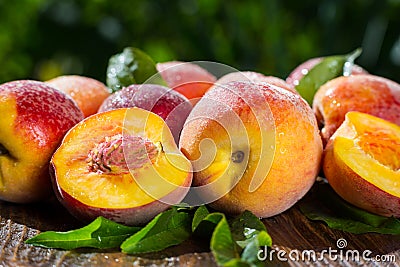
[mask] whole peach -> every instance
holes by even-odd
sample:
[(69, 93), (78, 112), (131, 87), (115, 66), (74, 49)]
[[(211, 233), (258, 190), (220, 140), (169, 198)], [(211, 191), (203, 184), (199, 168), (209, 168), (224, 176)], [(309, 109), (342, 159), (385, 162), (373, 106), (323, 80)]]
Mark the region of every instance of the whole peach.
[(233, 81), (248, 81), (257, 83), (262, 82), (264, 82), (272, 84), (296, 93), (297, 93), (293, 86), (290, 85), (285, 81), (280, 78), (273, 76), (267, 76), (261, 73), (256, 72), (252, 71), (243, 71), (239, 72), (235, 72), (229, 73), (223, 76), (216, 81), (215, 84), (220, 85)]
[(62, 91), (72, 97), (76, 102), (84, 114), (85, 117), (95, 114), (102, 103), (110, 94), (107, 87), (101, 82), (95, 79), (88, 77), (77, 75), (62, 75), (45, 82), (49, 85), (57, 89)]
[(400, 84), (385, 78), (368, 74), (358, 74), (360, 75), (342, 76), (334, 79), (321, 86), (314, 97), (313, 105), (313, 109), (316, 115), (318, 121), (323, 127), (321, 133), (325, 144), (341, 124), (345, 118), (345, 114), (350, 111), (357, 111), (367, 113), (387, 120), (400, 125)]
[(48, 169), (51, 156), (60, 143), (64, 135), (70, 128), (83, 119), (83, 114), (74, 101), (67, 95), (49, 86), (42, 82), (26, 80), (10, 82), (0, 85), (0, 113), (2, 117), (0, 124), (0, 199), (12, 202), (24, 203), (36, 201), (46, 198), (52, 193), (51, 183)]
[(285, 211), (302, 198), (311, 187), (319, 171), (322, 152), (322, 144), (314, 114), (308, 104), (297, 94), (285, 89), (266, 83), (242, 82), (231, 82), (220, 86), (215, 86), (207, 92), (194, 108), (189, 116), (181, 134), (180, 147), (183, 153), (192, 161), (194, 170), (193, 185), (202, 199), (216, 209), (227, 213), (236, 214), (248, 209), (259, 217), (270, 217)]
[(193, 63), (188, 62), (176, 61), (170, 61), (166, 62), (158, 63), (157, 62), (156, 67), (158, 71), (169, 87), (177, 91), (189, 99), (194, 106), (204, 94), (213, 84), (216, 80), (216, 77), (205, 69), (198, 65)]

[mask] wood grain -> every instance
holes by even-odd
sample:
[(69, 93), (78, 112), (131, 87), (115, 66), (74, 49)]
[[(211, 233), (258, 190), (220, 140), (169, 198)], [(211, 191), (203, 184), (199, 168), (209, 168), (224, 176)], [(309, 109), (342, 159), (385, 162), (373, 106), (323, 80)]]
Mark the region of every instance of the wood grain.
[[(0, 266), (109, 266), (216, 266), (213, 256), (209, 251), (208, 244), (195, 240), (190, 240), (182, 244), (159, 253), (144, 254), (139, 257), (124, 254), (118, 251), (108, 250), (80, 249), (72, 251), (65, 251), (53, 249), (45, 249), (24, 244), (24, 241), (40, 232), (49, 230), (62, 231), (74, 229), (83, 226), (80, 222), (75, 219), (55, 200), (50, 200), (49, 202), (32, 205), (18, 205), (0, 201)], [(364, 234), (356, 235), (328, 228), (322, 223), (310, 221), (301, 213), (296, 205), (289, 210), (277, 216), (263, 220), (273, 240), (272, 261), (266, 264), (272, 266), (400, 266), (400, 236), (396, 236), (376, 234)], [(336, 243), (341, 237), (348, 241), (343, 253), (349, 250), (357, 250), (360, 254), (366, 250), (372, 251), (370, 257), (378, 255), (393, 255), (397, 260), (389, 262), (364, 261), (361, 256), (359, 261), (347, 260), (340, 261), (326, 255), (321, 256), (321, 252), (330, 249), (338, 249)], [(289, 255), (295, 256), (310, 250), (316, 251), (317, 261), (306, 257), (296, 260), (290, 260)], [(287, 261), (283, 261), (277, 257), (278, 253), (285, 253)], [(339, 252), (333, 255), (340, 256)]]

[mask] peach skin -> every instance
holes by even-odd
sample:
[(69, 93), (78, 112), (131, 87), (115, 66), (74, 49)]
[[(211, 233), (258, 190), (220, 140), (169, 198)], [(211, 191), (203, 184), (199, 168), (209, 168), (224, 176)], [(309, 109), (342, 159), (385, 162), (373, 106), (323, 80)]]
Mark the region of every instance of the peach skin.
[(194, 108), (189, 116), (181, 134), (180, 149), (192, 161), (194, 172), (193, 183), (203, 201), (218, 210), (231, 214), (237, 214), (245, 210), (249, 210), (259, 217), (268, 217), (276, 215), (290, 208), (311, 188), (319, 171), (322, 152), (322, 143), (314, 114), (308, 104), (297, 94), (285, 89), (266, 83), (241, 82), (237, 81), (215, 86), (207, 92)]
[(323, 126), (321, 133), (325, 144), (341, 124), (345, 118), (345, 114), (350, 111), (357, 111), (367, 113), (379, 117), (400, 125), (400, 85), (397, 83), (388, 79), (368, 74), (358, 74), (360, 75), (338, 77), (321, 86), (314, 97), (313, 105), (313, 109), (316, 115), (318, 122)]

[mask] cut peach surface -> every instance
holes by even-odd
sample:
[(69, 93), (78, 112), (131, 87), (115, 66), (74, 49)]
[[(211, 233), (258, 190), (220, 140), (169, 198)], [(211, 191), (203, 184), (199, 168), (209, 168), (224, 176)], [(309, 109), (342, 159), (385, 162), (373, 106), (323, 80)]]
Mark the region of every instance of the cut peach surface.
[(148, 111), (137, 108), (124, 108), (97, 114), (87, 118), (70, 130), (51, 160), (54, 171), (54, 180), (59, 199), (74, 215), (85, 220), (101, 215), (119, 222), (130, 224), (141, 224), (146, 222), (157, 214), (171, 205), (179, 203), (187, 192), (191, 183), (191, 164), (178, 150), (171, 133), (162, 118)]
[(334, 190), (343, 198), (354, 205), (371, 212), (385, 216), (393, 216), (400, 217), (400, 126), (374, 116), (359, 112), (350, 112), (346, 114), (346, 119), (329, 141), (326, 148), (323, 164), (323, 169), (326, 177)]

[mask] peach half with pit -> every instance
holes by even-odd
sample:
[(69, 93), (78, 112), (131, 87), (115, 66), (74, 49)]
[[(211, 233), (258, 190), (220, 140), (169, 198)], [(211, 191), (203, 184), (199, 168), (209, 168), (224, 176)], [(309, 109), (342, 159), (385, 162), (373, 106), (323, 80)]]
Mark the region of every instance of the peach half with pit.
[(320, 169), (320, 162), (322, 154), (322, 143), (315, 117), (310, 107), (299, 95), (288, 90), (268, 83), (260, 83), (237, 81), (213, 87), (207, 92), (192, 110), (181, 133), (180, 146), (182, 152), (193, 162), (193, 186), (191, 190), (203, 201), (218, 210), (231, 214), (237, 214), (245, 210), (249, 210), (259, 217), (268, 217), (276, 215), (290, 208), (311, 188)]
[(74, 216), (88, 222), (100, 215), (115, 221), (129, 225), (142, 225), (172, 205), (180, 203), (188, 191), (192, 179), (191, 164), (178, 149), (168, 127), (162, 118), (149, 111), (136, 108), (124, 108), (108, 111), (90, 116), (71, 129), (66, 135), (62, 143), (51, 159), (51, 170), (54, 186), (58, 199)]
[(345, 120), (328, 142), (324, 153), (323, 166), (323, 170), (326, 177), (333, 189), (344, 199), (350, 203), (360, 208), (379, 215), (400, 217), (400, 126), (372, 115), (359, 112), (348, 112), (345, 117)]

